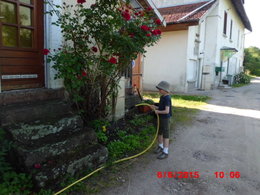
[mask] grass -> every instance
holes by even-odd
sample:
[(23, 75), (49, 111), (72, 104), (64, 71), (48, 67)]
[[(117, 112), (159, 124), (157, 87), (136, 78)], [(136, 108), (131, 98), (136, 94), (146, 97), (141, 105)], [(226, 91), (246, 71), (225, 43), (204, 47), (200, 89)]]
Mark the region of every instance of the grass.
[[(201, 96), (187, 95), (183, 95), (173, 94), (175, 95), (171, 95), (173, 109), (172, 110), (173, 114), (172, 119), (172, 125), (174, 126), (178, 124), (186, 124), (191, 123), (192, 119), (195, 114), (201, 107), (206, 105), (206, 101), (210, 99), (208, 96)], [(160, 97), (159, 93), (144, 93), (144, 99), (151, 99), (155, 102), (159, 102)]]
[[(178, 107), (194, 109), (200, 108), (201, 106), (205, 105), (207, 100), (209, 100), (209, 97), (207, 96), (203, 96), (185, 95), (179, 95), (175, 94), (177, 95), (171, 95), (171, 96), (173, 107)], [(159, 102), (160, 96), (158, 93), (145, 93), (144, 95), (144, 99), (151, 99), (155, 102)]]
[(238, 84), (234, 84), (231, 86), (235, 88), (242, 87), (250, 84), (248, 83), (249, 84), (240, 83)]

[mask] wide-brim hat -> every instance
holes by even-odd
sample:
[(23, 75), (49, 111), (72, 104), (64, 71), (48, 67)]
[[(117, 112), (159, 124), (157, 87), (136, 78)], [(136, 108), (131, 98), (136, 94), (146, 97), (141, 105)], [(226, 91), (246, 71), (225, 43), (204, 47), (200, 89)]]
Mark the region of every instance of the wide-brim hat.
[(169, 83), (165, 81), (161, 81), (156, 87), (157, 89), (161, 89), (167, 92), (170, 92), (170, 84)]

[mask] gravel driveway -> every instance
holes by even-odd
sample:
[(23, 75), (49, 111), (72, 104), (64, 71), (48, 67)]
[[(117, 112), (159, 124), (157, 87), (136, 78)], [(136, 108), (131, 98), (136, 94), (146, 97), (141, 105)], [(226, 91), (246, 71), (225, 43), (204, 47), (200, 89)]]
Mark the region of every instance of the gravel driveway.
[[(113, 195), (111, 194), (148, 195), (155, 195), (159, 194), (166, 195), (170, 194), (183, 195), (223, 195), (227, 194), (248, 195), (260, 195), (260, 77), (253, 80), (251, 85), (239, 88), (223, 89), (214, 90), (209, 93), (212, 98), (207, 106), (203, 107), (196, 117), (192, 125), (183, 126), (179, 126), (171, 136), (175, 140), (170, 146), (168, 159), (162, 160), (157, 160), (155, 155), (151, 152), (141, 157), (137, 160), (129, 171), (122, 170), (125, 175), (125, 182), (120, 186), (108, 189), (100, 194)], [(157, 177), (158, 172), (162, 178)]]

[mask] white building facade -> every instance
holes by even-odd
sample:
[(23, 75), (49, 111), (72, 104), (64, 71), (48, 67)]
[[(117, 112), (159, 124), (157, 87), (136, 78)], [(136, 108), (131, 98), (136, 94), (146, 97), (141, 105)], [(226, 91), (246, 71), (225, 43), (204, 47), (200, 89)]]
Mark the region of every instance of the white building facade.
[[(193, 89), (210, 89), (227, 84), (232, 84), (233, 76), (237, 74), (243, 70), (244, 38), (244, 33), (245, 29), (251, 30), (250, 22), (248, 20), (243, 7), (243, 1), (222, 0), (210, 1), (195, 1), (184, 0), (180, 1), (176, 1), (176, 6), (172, 7), (167, 7), (158, 9), (165, 18), (168, 26), (163, 31), (162, 38), (155, 47), (148, 49), (144, 63), (144, 90), (155, 90), (156, 84), (162, 80), (168, 81), (171, 85), (173, 91), (186, 92)], [(183, 9), (183, 15), (174, 15), (177, 9), (179, 14)]]

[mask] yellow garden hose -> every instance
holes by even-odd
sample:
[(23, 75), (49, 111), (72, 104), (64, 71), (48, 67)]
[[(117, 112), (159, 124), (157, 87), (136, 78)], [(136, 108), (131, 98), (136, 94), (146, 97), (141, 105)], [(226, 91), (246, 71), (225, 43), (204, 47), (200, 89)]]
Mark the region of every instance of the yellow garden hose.
[[(150, 145), (143, 151), (135, 155), (121, 159), (118, 160), (113, 162), (112, 164), (117, 164), (117, 163), (132, 159), (137, 157), (143, 154), (152, 147), (152, 146), (156, 140), (158, 134), (159, 128), (159, 118), (158, 114), (156, 114), (157, 118), (157, 130), (154, 138)], [(59, 191), (54, 194), (55, 195), (57, 195), (61, 193), (70, 188), (76, 184), (84, 180), (92, 175), (97, 172), (101, 170), (107, 166), (103, 166), (97, 169), (85, 176), (71, 184)], [(150, 106), (154, 111), (154, 109), (150, 104), (144, 103), (139, 104), (135, 105), (138, 107), (139, 106)]]

